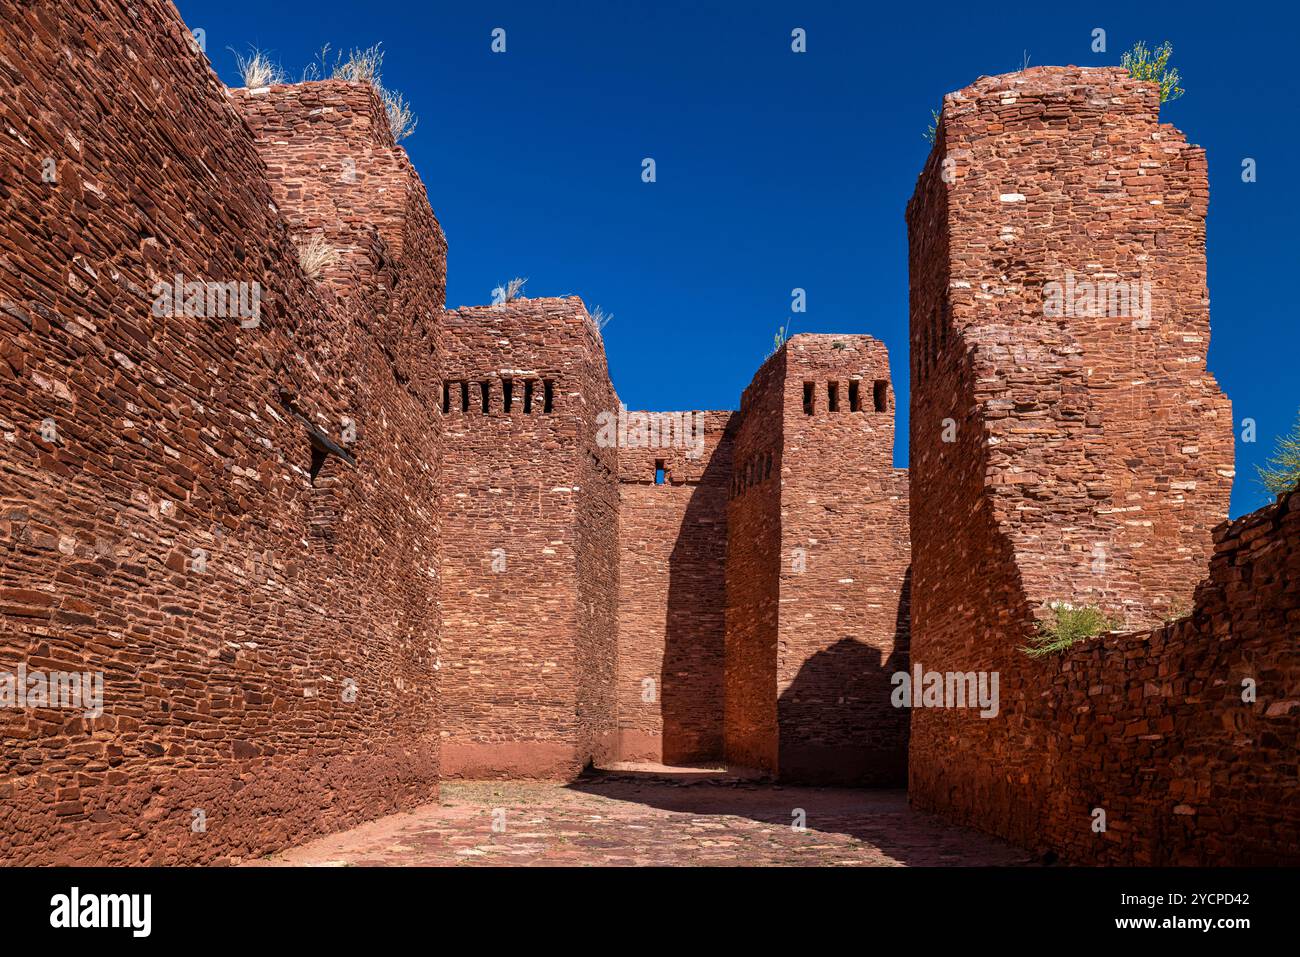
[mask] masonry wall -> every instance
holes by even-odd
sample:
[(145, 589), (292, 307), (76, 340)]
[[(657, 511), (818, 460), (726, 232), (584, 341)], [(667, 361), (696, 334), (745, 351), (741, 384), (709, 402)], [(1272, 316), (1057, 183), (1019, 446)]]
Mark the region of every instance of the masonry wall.
[(870, 336), (795, 336), (762, 367), (743, 397), (733, 457), (732, 492), (728, 510), (726, 716), (726, 753), (729, 761), (777, 774), (783, 780), (823, 784), (902, 785), (906, 764), (907, 715), (890, 704), (890, 674), (906, 669), (908, 544), (906, 472), (892, 468), (894, 402), (886, 349)]
[[(362, 298), (368, 308), (359, 311), (360, 320), (394, 354), (414, 346), (401, 324), (385, 322), (384, 309), (416, 270), (423, 270), (421, 289), (427, 287), (431, 302), (425, 307), (422, 328), (434, 328), (445, 298), (447, 245), (423, 187), (404, 150), (396, 148), (383, 105), (366, 83), (321, 81), (229, 92), (254, 134), (273, 192), (275, 203), (297, 242), (320, 236), (334, 253), (334, 260), (323, 268), (322, 283), (345, 298)], [(425, 358), (433, 352), (431, 340), (418, 343)], [(428, 243), (428, 249), (409, 249), (412, 243)]]
[[(0, 709), (5, 749), (0, 758), (0, 853), (8, 863), (185, 863), (239, 860), (429, 800), (438, 793), (436, 522), (428, 506), (438, 485), (436, 420), (411, 382), (435, 377), (427, 355), (393, 355), (366, 330), (370, 317), (303, 275), (252, 134), (169, 4), (101, 2), (89, 6), (1, 4), (0, 74), (5, 179), (0, 188), (6, 223), (0, 251), (0, 671), (100, 671), (104, 681), (104, 715), (42, 707)], [(400, 336), (432, 335), (425, 306), (442, 305), (437, 271), (408, 259), (436, 260), (442, 241), (429, 214), (394, 224), (406, 251), (391, 255), (388, 269), (408, 286), (400, 296), (374, 294)], [(192, 281), (260, 283), (263, 295), (257, 323), (155, 310), (155, 285), (179, 274)]]
[(909, 563), (906, 470), (893, 468), (894, 397), (887, 350), (870, 336), (795, 336), (785, 348), (784, 424), (780, 467), (782, 504), (781, 618), (777, 657), (779, 768), (783, 781), (901, 787), (906, 783), (907, 713), (890, 705), (891, 674), (907, 670), (908, 617), (906, 592)]
[[(519, 776), (563, 779), (612, 754), (615, 747), (614, 671), (617, 653), (617, 449), (596, 444), (598, 413), (617, 408), (599, 335), (579, 299), (528, 299), (448, 311), (443, 319), (445, 479), (437, 502), (446, 543), (442, 564), (444, 641), (441, 670), (445, 730), (444, 773), (467, 777)], [(506, 382), (511, 391), (509, 412), (505, 407)]]
[(780, 471), (785, 381), (784, 353), (780, 350), (761, 365), (742, 397), (733, 446), (727, 520), (724, 692), (724, 753), (727, 764), (775, 775), (778, 765), (777, 660), (781, 566), (788, 558), (782, 554)]
[[(619, 445), (620, 561), (618, 679), (618, 757), (624, 761), (688, 764), (720, 761), (723, 755), (726, 576), (726, 515), (730, 481), (733, 412), (674, 413), (629, 413), (624, 417), (634, 441), (650, 440), (652, 422), (654, 445)], [(677, 431), (664, 432), (662, 416), (671, 416), (670, 431), (684, 423), (687, 442), (694, 442), (696, 415), (700, 426), (699, 446), (669, 444)], [(657, 465), (662, 467), (662, 482), (656, 485)]]
[[(1215, 529), (1215, 552), (1188, 616), (1153, 630), (1111, 636), (1083, 645), (1053, 664), (1036, 710), (1052, 733), (1042, 786), (1045, 845), (1065, 859), (1098, 864), (1279, 865), (1300, 863), (1300, 664), (1294, 646), (1300, 622), (1300, 493), (1294, 492), (1272, 505)], [(1106, 832), (1095, 833), (1092, 826), (1097, 806), (1106, 812)]]
[[(913, 553), (912, 660), (927, 671), (996, 672), (1000, 677), (1000, 713), (990, 720), (964, 709), (920, 709), (911, 716), (910, 789), (914, 803), (1030, 845), (1051, 833), (1044, 816), (1057, 740), (1036, 707), (1051, 682), (1052, 663), (1031, 660), (1019, 650), (1053, 601), (1099, 605), (1135, 628), (1187, 609), (1212, 549), (1211, 526), (1226, 515), (1232, 474), (1231, 409), (1205, 368), (1209, 318), (1204, 266), (1205, 158), (1170, 127), (1158, 123), (1157, 90), (1114, 69), (1038, 68), (986, 79), (946, 98), (936, 144), (908, 208), (912, 324), (911, 527)], [(1108, 303), (1099, 316), (1078, 308), (1054, 312), (1047, 307), (1049, 282), (1065, 286), (1072, 280), (1148, 283), (1151, 309)]]

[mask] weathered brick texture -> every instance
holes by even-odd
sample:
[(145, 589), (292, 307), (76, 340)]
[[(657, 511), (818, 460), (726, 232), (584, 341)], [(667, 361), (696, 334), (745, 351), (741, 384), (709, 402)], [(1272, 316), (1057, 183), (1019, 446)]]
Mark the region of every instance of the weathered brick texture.
[[(720, 760), (723, 754), (723, 678), (725, 639), (727, 508), (731, 473), (732, 412), (658, 413), (627, 413), (632, 429), (642, 426), (655, 445), (620, 445), (620, 566), (618, 691), (619, 756), (622, 760), (688, 764)], [(659, 445), (682, 423), (689, 442), (694, 442), (698, 415), (699, 449), (689, 445)]]
[[(1043, 722), (1048, 759), (1042, 771), (1043, 821), (1039, 841), (1066, 859), (1099, 864), (1179, 864), (1200, 865), (1293, 864), (1300, 862), (1300, 665), (1295, 643), (1300, 630), (1300, 491), (1216, 530), (1208, 577), (1198, 586), (1191, 615), (1153, 630), (1112, 636), (1080, 647), (1046, 669), (1045, 694), (1034, 703), (1035, 718)], [(1096, 806), (1106, 810), (1107, 831), (1095, 834), (1091, 827)]]
[(597, 446), (597, 414), (618, 408), (598, 332), (578, 298), (525, 300), (449, 311), (444, 315), (444, 481), (438, 501), (446, 543), (442, 561), (444, 639), (442, 659), (444, 770), (447, 775), (569, 777), (588, 763), (613, 756), (615, 745), (614, 673), (617, 651), (618, 525), (617, 448)]
[(906, 471), (892, 468), (894, 400), (885, 346), (869, 336), (794, 336), (763, 367), (743, 397), (735, 445), (732, 493), (728, 514), (727, 757), (777, 774), (785, 780), (821, 783), (900, 785), (906, 774), (907, 713), (889, 704), (890, 675), (906, 668), (908, 541)]
[[(592, 762), (727, 762), (802, 783), (896, 785), (908, 774), (913, 803), (1071, 860), (1102, 863), (1264, 863), (1300, 861), (1297, 767), (1300, 493), (1219, 529), (1233, 473), (1230, 407), (1206, 369), (1205, 155), (1158, 119), (1157, 91), (1112, 69), (1040, 68), (983, 80), (946, 98), (935, 148), (910, 203), (912, 470), (893, 469), (894, 395), (885, 346), (868, 336), (795, 336), (759, 367), (736, 412), (701, 412), (702, 429), (667, 445), (608, 439), (621, 415), (599, 331), (576, 296), (445, 310), (446, 243), (423, 188), (369, 86), (332, 81), (234, 91), (222, 87), (171, 6), (157, 0), (0, 3), (0, 203), (0, 777), (0, 856), (7, 864), (232, 862), (437, 797), (439, 776), (571, 778)], [(999, 674), (999, 711), (894, 708), (892, 675), (910, 668)], [(1053, 601), (1102, 605), (1133, 628), (1041, 661), (1019, 650)], [(103, 715), (39, 700), (11, 706), (17, 674), (102, 673)], [(175, 282), (216, 284), (199, 308), (163, 309), (159, 290)], [(301, 267), (296, 241), (319, 235), (337, 255), (315, 281)], [(254, 313), (213, 315), (218, 296), (255, 289)]]
[[(927, 671), (999, 673), (1001, 706), (997, 718), (982, 719), (975, 710), (923, 708), (911, 716), (910, 787), (913, 802), (1026, 844), (1052, 847), (1073, 858), (1135, 861), (1210, 858), (1211, 839), (1160, 850), (1170, 832), (1201, 828), (1201, 838), (1219, 826), (1208, 808), (1204, 825), (1168, 819), (1182, 799), (1158, 803), (1151, 788), (1172, 775), (1189, 791), (1217, 787), (1210, 764), (1195, 759), (1186, 713), (1207, 687), (1230, 678), (1194, 638), (1206, 615), (1150, 637), (1126, 636), (1117, 656), (1111, 639), (1086, 688), (1055, 675), (1080, 668), (1082, 650), (1062, 661), (1033, 661), (1020, 650), (1053, 601), (1100, 605), (1136, 628), (1187, 609), (1212, 549), (1212, 525), (1226, 516), (1232, 472), (1231, 408), (1205, 367), (1209, 328), (1204, 256), (1205, 157), (1158, 117), (1158, 91), (1114, 69), (1037, 68), (981, 81), (946, 98), (936, 145), (909, 206), (912, 350), (911, 479), (913, 564), (912, 659)], [(1051, 308), (1051, 282), (1080, 296), (1085, 282), (1136, 283), (1137, 298), (1106, 293), (1100, 310)], [(1093, 806), (1113, 809), (1108, 838), (1081, 842)], [(1276, 793), (1242, 787), (1231, 801), (1242, 814), (1269, 806)], [(1276, 805), (1246, 827), (1265, 830), (1282, 815)], [(1135, 742), (1112, 730), (1127, 709)], [(1190, 764), (1171, 772), (1168, 761), (1181, 753)], [(1234, 626), (1232, 640), (1253, 640)]]
[[(430, 212), (412, 221), (403, 207), (386, 220), (403, 242), (387, 252), (389, 282), (362, 295), (348, 281), (316, 285), (302, 275), (278, 197), (238, 104), (195, 50), (171, 5), (101, 1), (90, 5), (0, 3), (0, 100), (3, 221), (0, 256), (0, 670), (103, 672), (104, 715), (41, 707), (0, 709), (0, 856), (8, 863), (204, 863), (255, 855), (436, 796), (438, 763), (436, 660), (437, 456), (411, 453), (438, 443), (438, 420), (419, 384), (437, 379), (430, 352), (393, 354), (373, 329), (381, 313), (403, 340), (428, 330), (442, 304), (440, 234)], [(260, 283), (260, 321), (155, 310), (155, 282)], [(356, 144), (401, 166), (392, 145), (356, 129)], [(349, 92), (356, 109), (375, 115), (373, 94)]]
[[(397, 351), (417, 345), (400, 324), (384, 322), (383, 307), (416, 269), (431, 300), (421, 318), (421, 333), (434, 325), (445, 298), (446, 242), (432, 212), (426, 191), (403, 149), (396, 148), (383, 105), (366, 83), (323, 81), (230, 92), (256, 137), (279, 212), (297, 237), (322, 236), (337, 255), (334, 263), (326, 267), (321, 279), (344, 296), (365, 296), (369, 308), (361, 313), (372, 335), (383, 338), (384, 347)], [(429, 341), (419, 343), (426, 355), (432, 350)]]

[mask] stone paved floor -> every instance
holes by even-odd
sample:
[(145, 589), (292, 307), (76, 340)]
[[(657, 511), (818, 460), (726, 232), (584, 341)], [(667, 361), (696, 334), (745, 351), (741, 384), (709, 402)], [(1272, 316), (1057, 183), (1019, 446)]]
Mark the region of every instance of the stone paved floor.
[[(782, 787), (703, 775), (682, 775), (675, 780), (656, 775), (600, 772), (569, 785), (522, 782), (444, 782), (441, 801), (314, 841), (255, 863), (276, 866), (426, 865), (439, 866), (568, 865), (580, 866), (709, 865), (830, 865), (834, 866), (1009, 865), (1030, 863), (1027, 853), (978, 832), (955, 827), (908, 808), (905, 792)], [(796, 808), (806, 812), (806, 830), (799, 832), (791, 826)], [(495, 809), (504, 809), (504, 832), (493, 832)]]

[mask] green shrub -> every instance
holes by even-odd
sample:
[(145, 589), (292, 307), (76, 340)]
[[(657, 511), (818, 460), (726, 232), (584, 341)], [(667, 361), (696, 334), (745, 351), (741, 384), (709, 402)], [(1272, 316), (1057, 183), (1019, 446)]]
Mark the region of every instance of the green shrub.
[(1134, 79), (1158, 82), (1160, 89), (1160, 103), (1180, 98), (1185, 92), (1179, 84), (1181, 79), (1178, 69), (1168, 69), (1168, 62), (1172, 54), (1172, 45), (1167, 41), (1152, 50), (1148, 50), (1144, 42), (1138, 41), (1131, 50), (1123, 54), (1121, 64)]
[(937, 135), (939, 120), (941, 115), (939, 111), (931, 110), (931, 114), (932, 118), (931, 123), (923, 135), (932, 146), (935, 142)]
[(777, 352), (787, 340), (789, 336), (790, 321), (788, 319), (783, 326), (779, 327), (777, 332), (774, 335), (772, 351), (767, 354), (768, 359)]
[(1289, 435), (1280, 438), (1272, 456), (1264, 466), (1257, 466), (1258, 475), (1261, 482), (1271, 495), (1276, 496), (1289, 492), (1300, 485), (1300, 416)]
[(1095, 606), (1085, 606), (1075, 607), (1067, 603), (1057, 602), (1050, 605), (1053, 617), (1039, 623), (1039, 631), (1022, 650), (1031, 657), (1041, 657), (1066, 650), (1076, 644), (1104, 632), (1117, 630), (1123, 626), (1122, 621), (1108, 615)]

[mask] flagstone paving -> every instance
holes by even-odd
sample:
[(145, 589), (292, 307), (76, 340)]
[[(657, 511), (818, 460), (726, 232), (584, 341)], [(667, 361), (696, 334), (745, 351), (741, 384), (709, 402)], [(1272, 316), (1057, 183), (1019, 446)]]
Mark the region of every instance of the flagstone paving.
[[(1028, 853), (984, 834), (955, 826), (909, 808), (904, 791), (783, 787), (709, 775), (666, 777), (598, 772), (569, 785), (528, 782), (445, 782), (440, 801), (310, 842), (254, 863), (265, 866), (476, 866), (817, 865), (834, 866), (1013, 865), (1033, 863)], [(797, 829), (801, 811), (806, 828)]]

